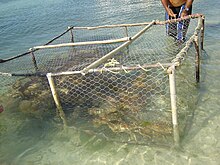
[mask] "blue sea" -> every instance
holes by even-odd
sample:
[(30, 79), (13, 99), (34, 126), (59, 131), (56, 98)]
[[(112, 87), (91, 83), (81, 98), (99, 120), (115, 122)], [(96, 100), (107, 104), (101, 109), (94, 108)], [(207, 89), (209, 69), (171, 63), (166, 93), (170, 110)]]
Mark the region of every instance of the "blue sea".
[[(218, 165), (220, 161), (220, 73), (220, 21), (219, 17), (220, 13), (220, 2), (216, 0), (209, 1), (202, 0), (198, 1), (194, 1), (193, 9), (193, 13), (201, 13), (205, 15), (205, 36), (204, 51), (201, 58), (201, 81), (198, 88), (198, 100), (195, 104), (194, 116), (191, 128), (187, 135), (185, 135), (181, 142), (182, 146), (181, 149), (166, 148), (162, 146), (130, 145), (124, 143), (106, 142), (99, 139), (84, 137), (80, 137), (76, 131), (67, 131), (58, 128), (59, 123), (52, 119), (53, 114), (48, 113), (48, 117), (40, 118), (34, 118), (17, 111), (17, 106), (0, 98), (0, 101), (4, 100), (6, 102), (0, 104), (6, 104), (11, 108), (0, 113), (0, 165), (88, 165), (93, 164), (122, 165), (126, 164), (139, 165), (207, 165)], [(69, 26), (91, 26), (124, 23), (129, 23), (148, 22), (152, 20), (164, 20), (164, 10), (160, 0), (94, 0), (39, 0), (35, 1), (31, 0), (0, 0), (0, 58), (4, 59), (24, 52), (34, 46), (44, 44), (50, 39), (64, 31)], [(84, 142), (79, 145), (79, 139)]]

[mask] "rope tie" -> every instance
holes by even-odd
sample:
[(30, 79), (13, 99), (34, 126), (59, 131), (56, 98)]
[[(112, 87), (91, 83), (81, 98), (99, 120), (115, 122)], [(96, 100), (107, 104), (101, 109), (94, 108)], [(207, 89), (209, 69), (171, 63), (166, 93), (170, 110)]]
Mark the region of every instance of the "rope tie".
[(125, 73), (129, 73), (130, 72), (126, 70), (123, 65), (121, 67)]
[(161, 66), (161, 67), (165, 72), (167, 70), (160, 62), (156, 63)]
[(100, 71), (102, 73), (104, 69), (112, 73), (117, 74), (119, 73), (117, 72), (112, 71), (106, 67), (115, 67), (115, 66), (120, 64), (118, 61), (113, 58), (111, 59), (106, 60), (110, 62), (104, 64), (104, 65)]
[(145, 71), (146, 72), (148, 72), (148, 70), (144, 68), (139, 64), (138, 67)]

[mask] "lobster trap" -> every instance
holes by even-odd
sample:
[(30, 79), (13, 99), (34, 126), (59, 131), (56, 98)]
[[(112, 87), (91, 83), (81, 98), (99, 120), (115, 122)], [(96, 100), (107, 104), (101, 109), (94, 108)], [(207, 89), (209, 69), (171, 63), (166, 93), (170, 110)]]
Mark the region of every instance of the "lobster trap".
[[(162, 142), (173, 141), (177, 144), (179, 143), (179, 138), (185, 129), (192, 112), (189, 103), (195, 100), (195, 82), (199, 82), (200, 55), (203, 48), (204, 28), (204, 16), (197, 14), (173, 20), (163, 21), (155, 21), (142, 23), (110, 25), (91, 27), (78, 27), (70, 26), (67, 30), (44, 45), (31, 48), (28, 52), (6, 59), (0, 59), (0, 77), (2, 86), (12, 86), (14, 93), (13, 97), (17, 97), (21, 98), (20, 108), (33, 105), (33, 108), (39, 108), (44, 102), (48, 103), (54, 101), (64, 125), (68, 125), (72, 124), (86, 130), (90, 129), (108, 139), (112, 139), (122, 141), (140, 143), (140, 141)], [(174, 25), (182, 21), (190, 21), (190, 27), (183, 27), (185, 40), (178, 40), (175, 36), (165, 35), (165, 25)], [(174, 31), (178, 29), (170, 29)]]

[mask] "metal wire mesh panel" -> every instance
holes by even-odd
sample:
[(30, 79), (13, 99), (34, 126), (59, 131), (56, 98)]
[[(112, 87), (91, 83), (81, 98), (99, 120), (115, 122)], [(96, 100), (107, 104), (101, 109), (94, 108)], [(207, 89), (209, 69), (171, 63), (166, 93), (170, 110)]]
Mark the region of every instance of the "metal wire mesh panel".
[[(87, 123), (82, 126), (87, 127), (93, 125), (92, 130), (96, 133), (98, 133), (100, 128), (104, 131), (103, 133), (111, 131), (118, 134), (120, 136), (128, 136), (123, 140), (138, 143), (144, 143), (143, 138), (142, 141), (135, 139), (136, 138), (141, 137), (155, 139), (151, 137), (161, 135), (164, 137), (159, 140), (167, 140), (166, 136), (172, 136), (172, 125), (170, 120), (171, 116), (169, 96), (169, 90), (168, 77), (162, 68), (152, 68), (146, 71), (140, 68), (128, 72), (122, 71), (115, 73), (108, 71), (104, 71), (101, 73), (91, 73), (84, 75), (78, 74), (74, 75), (58, 76), (54, 77), (57, 91), (60, 98), (62, 107), (74, 115), (68, 119), (73, 123), (78, 122), (87, 115)], [(82, 116), (76, 116), (79, 112)], [(134, 139), (128, 139), (132, 135)], [(109, 137), (110, 139), (114, 137)]]
[(0, 67), (1, 73), (10, 73), (25, 74), (34, 73), (36, 72), (33, 60), (32, 61), (32, 57), (31, 53), (29, 53), (25, 56), (23, 56), (19, 58), (17, 58), (13, 60), (8, 61), (4, 63), (1, 63)]
[(64, 47), (60, 48), (46, 49), (39, 50), (34, 53), (35, 54), (37, 63), (38, 71), (46, 73), (51, 72), (73, 71), (78, 71), (82, 69), (103, 56), (115, 48), (119, 44), (110, 44), (112, 45), (108, 45), (96, 46), (98, 45), (84, 46)]
[[(108, 97), (113, 97), (115, 100), (125, 102), (125, 104), (133, 104), (133, 105), (145, 103), (149, 105), (149, 109), (153, 105), (154, 105), (152, 101), (148, 100), (150, 96), (151, 98), (158, 94), (165, 96), (168, 85), (167, 81), (167, 76), (162, 68), (144, 70), (140, 69), (137, 71), (124, 71), (114, 72), (103, 70), (102, 73), (98, 72), (90, 73), (86, 75), (82, 75), (80, 74), (56, 76), (55, 79), (57, 89), (63, 106), (78, 106), (76, 105), (85, 106), (94, 105), (99, 104), (99, 99), (107, 100)], [(124, 97), (120, 97), (121, 94)], [(143, 102), (140, 101), (143, 100)]]
[[(84, 29), (73, 29), (74, 42), (92, 41), (97, 41), (113, 39), (124, 38), (122, 37), (128, 36), (128, 34), (125, 27), (116, 27), (114, 28), (104, 28)], [(138, 31), (138, 28), (131, 28), (131, 34), (132, 32), (134, 33)], [(140, 27), (139, 28), (140, 30)]]
[(195, 59), (194, 54), (195, 52), (194, 45), (192, 45), (188, 53), (188, 57), (187, 58), (186, 57), (182, 66), (176, 70), (176, 78), (177, 94), (178, 92), (177, 99), (177, 104), (180, 129), (181, 134), (182, 136), (186, 134), (189, 130), (191, 126), (193, 118), (194, 112), (198, 97), (197, 82), (196, 84), (195, 77)]

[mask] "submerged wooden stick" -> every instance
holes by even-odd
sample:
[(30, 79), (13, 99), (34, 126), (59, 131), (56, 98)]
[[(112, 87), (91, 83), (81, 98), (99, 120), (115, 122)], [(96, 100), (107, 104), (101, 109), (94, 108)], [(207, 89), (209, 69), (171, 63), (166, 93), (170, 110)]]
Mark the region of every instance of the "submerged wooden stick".
[(128, 32), (128, 28), (129, 27), (125, 26), (125, 31), (126, 37), (129, 37)]
[(196, 74), (195, 72), (196, 78), (196, 82), (199, 83), (200, 79), (200, 57), (201, 49), (200, 51), (201, 46), (199, 41), (199, 37), (197, 36), (196, 35), (194, 42), (195, 47), (196, 51), (195, 60), (195, 64)]
[(30, 49), (31, 53), (30, 53), (32, 57), (32, 61), (34, 65), (36, 73), (38, 70), (36, 59), (33, 51), (31, 50), (33, 49)]
[(204, 50), (204, 38), (205, 24), (205, 17), (203, 17), (205, 16), (201, 17), (202, 21), (201, 35), (201, 49)]
[(73, 31), (73, 27), (68, 27), (69, 30), (70, 28), (70, 34), (72, 44), (74, 41)]

